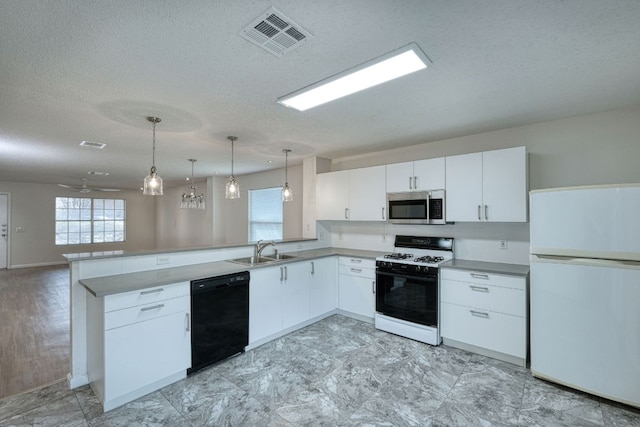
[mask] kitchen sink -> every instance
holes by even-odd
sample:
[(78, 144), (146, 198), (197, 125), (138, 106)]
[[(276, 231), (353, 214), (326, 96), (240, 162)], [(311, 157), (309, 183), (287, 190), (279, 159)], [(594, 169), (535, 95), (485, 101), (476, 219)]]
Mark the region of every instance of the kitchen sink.
[(228, 261), (240, 264), (249, 265), (253, 266), (254, 265), (263, 264), (277, 261), (275, 258), (266, 257), (262, 256), (258, 257), (250, 256), (249, 257), (245, 257), (233, 259)]
[(285, 254), (281, 254), (279, 253), (277, 254), (265, 257), (272, 259), (273, 260), (287, 260), (297, 258), (297, 256)]

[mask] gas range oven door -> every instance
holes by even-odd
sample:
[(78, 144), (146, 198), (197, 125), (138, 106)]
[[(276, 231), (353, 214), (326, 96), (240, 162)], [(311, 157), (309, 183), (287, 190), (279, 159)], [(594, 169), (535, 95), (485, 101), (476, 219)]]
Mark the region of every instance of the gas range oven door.
[(387, 316), (406, 321), (436, 328), (438, 327), (438, 304), (439, 300), (438, 291), (438, 275), (433, 273), (417, 274), (406, 274), (388, 271), (378, 268), (376, 274), (376, 311)]

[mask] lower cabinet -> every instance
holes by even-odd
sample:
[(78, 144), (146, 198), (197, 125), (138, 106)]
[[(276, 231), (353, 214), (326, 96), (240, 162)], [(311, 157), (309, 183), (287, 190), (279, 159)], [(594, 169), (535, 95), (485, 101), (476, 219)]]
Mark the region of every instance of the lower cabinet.
[(190, 319), (190, 285), (188, 281), (176, 284), (97, 298), (87, 295), (88, 317), (87, 327), (88, 347), (88, 368), (89, 380), (105, 411), (112, 409), (185, 377), (191, 362)]
[(337, 292), (338, 286), (338, 275), (337, 271), (338, 261), (337, 257), (333, 256), (331, 257), (320, 258), (309, 262), (310, 266), (310, 273), (311, 277), (309, 299), (309, 316), (311, 319), (325, 314), (334, 310), (338, 307), (338, 296)]
[(375, 261), (366, 259), (347, 257), (340, 257), (339, 262), (339, 285), (338, 306), (340, 310), (371, 319), (375, 316)]
[(293, 262), (251, 270), (249, 305), (250, 307), (249, 328), (249, 343), (258, 345), (264, 340), (292, 327), (333, 311), (337, 306), (337, 260), (334, 256), (307, 261)]
[(467, 344), (481, 350), (488, 350), (485, 354), (525, 366), (527, 356), (527, 284), (526, 277), (448, 269), (442, 269), (440, 274), (441, 284), (441, 334), (445, 341), (452, 340), (457, 344)]

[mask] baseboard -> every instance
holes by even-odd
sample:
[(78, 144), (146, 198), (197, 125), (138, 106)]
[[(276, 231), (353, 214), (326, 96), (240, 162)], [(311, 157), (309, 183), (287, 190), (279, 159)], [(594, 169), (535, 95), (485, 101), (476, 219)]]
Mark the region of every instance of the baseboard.
[(446, 338), (443, 338), (443, 344), (452, 347), (471, 352), (506, 362), (526, 368), (527, 367), (526, 358), (522, 358), (506, 354), (488, 349)]
[(29, 264), (17, 264), (11, 265), (7, 268), (10, 269), (19, 269), (23, 268), (42, 267), (60, 265), (65, 265), (69, 263), (66, 261), (56, 261), (54, 262), (39, 263)]

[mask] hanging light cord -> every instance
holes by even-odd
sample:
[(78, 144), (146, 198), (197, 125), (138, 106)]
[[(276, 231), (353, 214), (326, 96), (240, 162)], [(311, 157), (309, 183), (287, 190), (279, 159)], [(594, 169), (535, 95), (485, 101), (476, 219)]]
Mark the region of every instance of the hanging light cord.
[(288, 151), (289, 150), (285, 151), (285, 184), (288, 184)]
[(235, 176), (234, 175), (233, 170), (234, 172), (234, 143), (235, 139), (231, 139), (232, 146), (232, 150), (231, 167), (231, 177)]
[(152, 142), (153, 140), (152, 151), (152, 167), (155, 168), (155, 152), (156, 132), (156, 121), (154, 120), (152, 121), (153, 129), (153, 137)]

